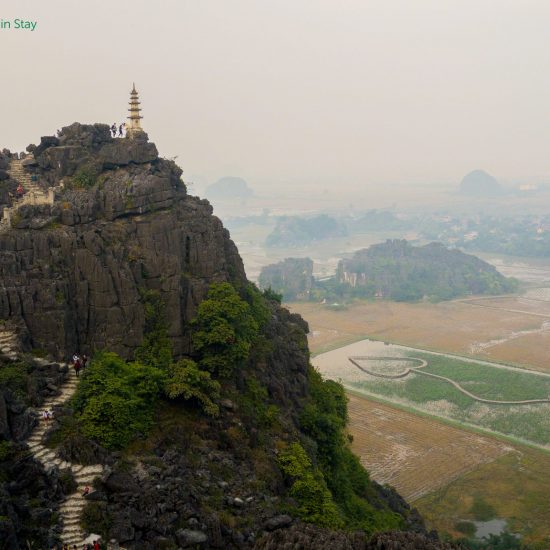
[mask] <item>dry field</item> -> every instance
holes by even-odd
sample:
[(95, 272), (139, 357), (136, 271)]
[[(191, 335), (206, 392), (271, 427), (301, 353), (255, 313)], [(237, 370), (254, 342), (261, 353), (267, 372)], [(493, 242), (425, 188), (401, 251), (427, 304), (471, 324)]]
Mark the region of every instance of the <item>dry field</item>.
[(548, 303), (532, 301), (514, 297), (490, 299), (413, 304), (382, 301), (374, 302), (357, 302), (344, 311), (333, 311), (319, 304), (305, 303), (286, 304), (291, 311), (300, 313), (309, 323), (311, 333), (309, 337), (310, 350), (315, 354), (345, 345), (368, 336), (415, 347), (475, 356), (492, 360), (518, 364), (545, 371), (550, 370), (548, 351), (550, 347), (550, 307)]
[(456, 537), (463, 536), (454, 527), (459, 522), (476, 520), (471, 508), (475, 500), (482, 499), (494, 509), (496, 517), (507, 520), (510, 530), (523, 536), (525, 542), (538, 549), (550, 549), (550, 524), (547, 520), (550, 515), (550, 454), (523, 446), (511, 445), (484, 435), (479, 435), (348, 393), (350, 422), (349, 430), (353, 437), (353, 449), (376, 481), (392, 485), (419, 510), (429, 527)]
[(411, 502), (446, 485), (483, 464), (490, 462), (503, 455), (513, 451), (512, 447), (497, 440), (462, 430), (454, 427), (357, 396), (349, 394), (349, 430), (353, 437), (353, 449), (373, 478), (380, 483), (393, 485), (402, 496)]
[(459, 521), (471, 521), (476, 518), (471, 509), (475, 500), (481, 499), (494, 509), (497, 517), (507, 520), (510, 532), (521, 533), (524, 542), (534, 549), (547, 550), (550, 546), (550, 497), (550, 454), (523, 447), (517, 447), (516, 452), (506, 454), (489, 463), (481, 465), (445, 486), (421, 498), (414, 503), (426, 520), (430, 528), (435, 528), (441, 533), (446, 532), (456, 536), (460, 536), (455, 527)]

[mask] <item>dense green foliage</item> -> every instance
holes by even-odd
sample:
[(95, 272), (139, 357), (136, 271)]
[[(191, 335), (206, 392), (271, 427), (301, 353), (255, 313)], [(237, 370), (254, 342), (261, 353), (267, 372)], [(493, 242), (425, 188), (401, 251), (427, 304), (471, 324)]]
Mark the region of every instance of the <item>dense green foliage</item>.
[(313, 467), (311, 460), (301, 445), (295, 442), (279, 455), (279, 464), (283, 472), (291, 481), (290, 495), (298, 502), (296, 513), (305, 521), (333, 529), (343, 527), (344, 523), (340, 513), (326, 484), (323, 476), (319, 469)]
[(9, 389), (21, 398), (27, 398), (27, 391), (28, 371), (27, 366), (21, 363), (14, 363), (12, 364), (3, 365), (0, 369), (0, 388)]
[[(212, 284), (207, 299), (201, 303), (194, 325), (197, 330), (194, 335), (198, 356), (198, 362), (188, 358), (174, 361), (166, 325), (163, 301), (157, 291), (141, 291), (145, 312), (145, 332), (142, 344), (135, 352), (134, 362), (126, 362), (112, 352), (97, 355), (86, 370), (74, 398), (77, 425), (71, 427), (71, 431), (77, 431), (110, 449), (123, 448), (137, 436), (147, 434), (153, 422), (157, 402), (159, 398), (179, 399), (196, 403), (209, 416), (218, 416), (221, 384), (214, 378), (226, 377), (247, 360), (254, 341), (261, 350), (263, 342), (258, 333), (260, 326), (266, 323), (270, 312), (264, 298), (254, 285), (247, 285), (242, 290), (244, 300), (229, 283)], [(268, 408), (263, 412), (265, 424), (276, 417), (276, 412)]]
[[(96, 355), (85, 372), (73, 399), (77, 431), (111, 449), (123, 449), (136, 437), (147, 434), (154, 420), (158, 401), (162, 399), (179, 399), (196, 404), (209, 416), (218, 416), (222, 386), (219, 380), (227, 387), (231, 386), (231, 377), (241, 368), (247, 370), (237, 400), (241, 417), (254, 433), (255, 445), (260, 445), (281, 428), (281, 410), (270, 401), (267, 389), (258, 375), (249, 369), (260, 364), (273, 347), (261, 332), (272, 316), (265, 296), (253, 285), (245, 285), (238, 290), (228, 283), (212, 284), (206, 299), (199, 305), (197, 316), (193, 322), (195, 356), (174, 361), (164, 319), (164, 306), (157, 292), (142, 292), (146, 315), (146, 334), (133, 362), (127, 362), (111, 352)], [(402, 527), (403, 518), (390, 510), (371, 483), (368, 475), (350, 449), (345, 430), (347, 419), (347, 403), (343, 387), (336, 382), (323, 380), (315, 370), (310, 367), (309, 378), (310, 396), (301, 412), (300, 427), (306, 436), (303, 445), (295, 441), (280, 452), (278, 460), (281, 470), (289, 485), (288, 495), (296, 502), (293, 512), (306, 521), (330, 528), (364, 529), (368, 532)], [(108, 523), (109, 519), (100, 507), (88, 509), (88, 520)]]
[[(241, 298), (233, 286), (228, 283), (220, 283), (211, 286), (207, 298), (199, 306), (197, 316), (193, 324), (196, 330), (193, 335), (193, 343), (196, 350), (200, 355), (199, 365), (217, 376), (229, 377), (237, 367), (244, 365), (248, 358), (252, 344), (259, 335), (259, 324), (255, 317), (263, 314), (259, 301), (252, 302), (252, 306)], [(255, 296), (251, 292), (251, 300)]]
[(345, 433), (345, 428), (347, 421), (347, 402), (343, 387), (334, 381), (323, 381), (319, 373), (310, 367), (309, 376), (311, 397), (301, 416), (302, 430), (316, 442), (316, 457), (319, 469), (336, 505), (344, 526), (350, 529), (363, 529), (369, 533), (380, 530), (400, 528), (403, 518), (388, 509), (384, 503), (380, 502), (378, 507), (373, 505), (376, 495), (372, 487), (368, 474), (357, 458), (351, 451)]
[(107, 448), (122, 448), (138, 435), (147, 433), (153, 422), (156, 401), (163, 385), (163, 376), (159, 369), (136, 362), (128, 363), (113, 353), (103, 353), (95, 356), (82, 379), (73, 400), (76, 414), (84, 435), (97, 441)]
[(168, 368), (172, 361), (172, 347), (168, 337), (165, 316), (165, 306), (158, 291), (152, 290), (141, 290), (140, 293), (144, 305), (145, 317), (144, 336), (141, 344), (134, 354), (135, 360), (147, 365), (153, 366), (164, 370)]
[(165, 382), (165, 391), (167, 396), (172, 399), (182, 397), (186, 400), (195, 399), (200, 402), (205, 412), (213, 417), (219, 415), (219, 408), (215, 401), (220, 397), (220, 384), (216, 381), (212, 379), (209, 372), (201, 370), (195, 362), (189, 359), (183, 359), (175, 363), (171, 363), (168, 368), (168, 375)]
[(97, 180), (97, 170), (92, 166), (84, 165), (76, 172), (68, 186), (69, 188), (82, 189), (87, 189), (92, 187), (96, 184)]

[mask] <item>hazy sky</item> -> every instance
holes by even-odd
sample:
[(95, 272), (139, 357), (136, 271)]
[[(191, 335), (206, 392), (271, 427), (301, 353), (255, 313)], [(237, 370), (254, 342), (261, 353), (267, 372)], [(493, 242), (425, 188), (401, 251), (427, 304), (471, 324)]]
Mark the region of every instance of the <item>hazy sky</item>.
[(243, 175), (255, 188), (297, 185), (350, 187), (393, 182), (458, 182), (467, 171), (480, 167), (500, 177), (550, 176), (550, 2), (523, 0), (192, 0), (0, 0), (0, 18), (38, 20), (35, 32), (0, 30), (0, 144), (15, 151), (73, 121), (111, 123), (125, 118), (129, 91), (134, 80), (143, 100), (144, 127), (164, 156), (177, 156), (185, 176), (212, 181), (223, 175)]

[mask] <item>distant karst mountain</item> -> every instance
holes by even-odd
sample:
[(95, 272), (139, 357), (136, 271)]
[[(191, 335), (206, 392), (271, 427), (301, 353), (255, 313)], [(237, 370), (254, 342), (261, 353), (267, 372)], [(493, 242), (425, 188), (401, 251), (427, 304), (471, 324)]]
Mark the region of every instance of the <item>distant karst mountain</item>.
[(503, 276), (490, 264), (472, 255), (466, 254), (456, 249), (448, 249), (443, 244), (434, 242), (420, 247), (414, 247), (405, 240), (388, 240), (384, 243), (373, 245), (369, 248), (357, 251), (352, 258), (339, 261), (336, 277), (338, 284), (354, 288), (357, 295), (357, 289), (363, 289), (363, 294), (401, 301), (412, 301), (428, 298), (432, 300), (444, 300), (470, 294), (498, 294), (514, 291), (517, 286), (517, 281)]
[(283, 261), (263, 267), (259, 277), (259, 284), (262, 289), (270, 289), (282, 295), (285, 301), (309, 299), (308, 298), (313, 285), (313, 261), (309, 258), (285, 258)]
[(503, 188), (496, 178), (484, 171), (478, 169), (467, 174), (462, 180), (460, 184), (460, 192), (465, 195), (481, 197), (496, 197), (503, 194)]
[(325, 214), (323, 214), (310, 218), (306, 218), (295, 216), (287, 216), (279, 218), (276, 226), (266, 239), (266, 246), (271, 247), (294, 247), (307, 245), (313, 242), (325, 239), (344, 236), (348, 234), (347, 229), (344, 225), (337, 220)]
[(233, 177), (227, 176), (221, 178), (216, 182), (208, 186), (205, 191), (206, 196), (213, 199), (247, 198), (254, 195), (254, 191), (250, 188), (245, 180), (239, 177)]

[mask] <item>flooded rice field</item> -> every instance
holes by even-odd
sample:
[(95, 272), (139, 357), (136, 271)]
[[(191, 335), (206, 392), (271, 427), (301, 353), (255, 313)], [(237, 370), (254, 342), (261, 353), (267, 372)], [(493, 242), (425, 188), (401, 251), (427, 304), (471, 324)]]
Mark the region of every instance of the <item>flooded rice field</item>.
[[(509, 437), (519, 442), (528, 442), (550, 450), (550, 374), (450, 354), (433, 352), (371, 340), (362, 341), (317, 356), (311, 360), (325, 377), (340, 381), (347, 387), (361, 394), (444, 419)], [(407, 374), (402, 376), (404, 358), (423, 360), (427, 366), (419, 368), (407, 368)]]

